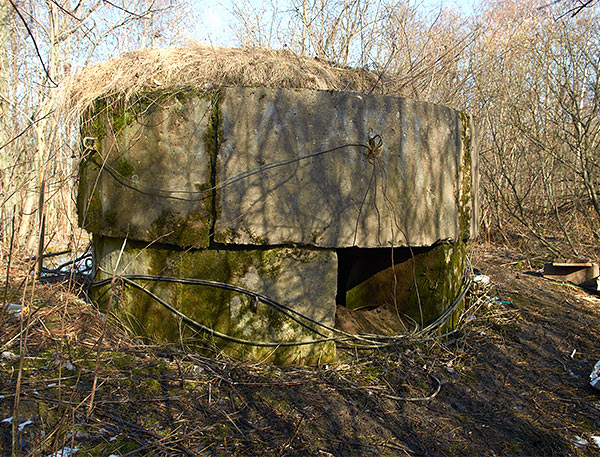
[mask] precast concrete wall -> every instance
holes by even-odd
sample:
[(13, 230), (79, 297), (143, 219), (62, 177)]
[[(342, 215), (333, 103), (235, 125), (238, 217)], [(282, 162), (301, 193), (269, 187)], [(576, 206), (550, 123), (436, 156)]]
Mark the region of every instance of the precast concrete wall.
[[(476, 236), (478, 216), (478, 159), (472, 118), (449, 108), (395, 97), (347, 92), (231, 87), (208, 93), (193, 91), (162, 91), (142, 94), (133, 102), (99, 100), (83, 124), (85, 154), (81, 161), (78, 207), (80, 225), (95, 235), (97, 263), (105, 272), (118, 267), (118, 272), (161, 275), (165, 270), (178, 277), (210, 275), (219, 263), (243, 265), (213, 277), (269, 291), (305, 315), (333, 327), (335, 310), (336, 280), (338, 251), (344, 249), (387, 249), (461, 244)], [(216, 313), (229, 316), (219, 331), (249, 337), (230, 321), (238, 306), (231, 296), (195, 296), (196, 306), (181, 300), (181, 290), (169, 298), (178, 307), (209, 323)], [(388, 287), (388, 274), (355, 260), (348, 284), (348, 301), (359, 309), (373, 287)], [(461, 280), (465, 249), (455, 250), (463, 254), (441, 256), (437, 266), (453, 258), (448, 268), (451, 286), (443, 286), (453, 293)], [(132, 297), (124, 308), (134, 315), (140, 331), (169, 336), (144, 323), (144, 316), (158, 311), (136, 306)], [(279, 341), (322, 337), (306, 335), (305, 328), (264, 334), (249, 324), (255, 339), (269, 335)], [(295, 354), (288, 347), (279, 362), (313, 363), (317, 360), (307, 350)], [(114, 243), (127, 239), (131, 248), (124, 267), (115, 265)], [(386, 290), (375, 301), (364, 306), (378, 306), (390, 299)], [(416, 294), (409, 292), (411, 278), (405, 278), (403, 301)], [(248, 357), (260, 359), (265, 351), (241, 351)], [(265, 329), (275, 324), (272, 317), (260, 320)], [(212, 264), (213, 268), (194, 268), (190, 265)], [(329, 348), (322, 360), (335, 357)], [(352, 255), (344, 258), (363, 259), (370, 256)], [(314, 281), (329, 283), (316, 289)], [(437, 296), (434, 314), (441, 307)], [(164, 257), (172, 259), (166, 263), (155, 260)], [(271, 359), (284, 352), (280, 347)], [(274, 283), (290, 284), (273, 288)], [(433, 255), (424, 264), (431, 265)]]

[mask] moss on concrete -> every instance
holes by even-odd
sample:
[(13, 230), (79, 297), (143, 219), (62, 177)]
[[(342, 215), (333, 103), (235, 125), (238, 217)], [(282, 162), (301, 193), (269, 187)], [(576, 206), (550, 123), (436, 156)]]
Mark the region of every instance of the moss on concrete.
[[(79, 213), (80, 223), (85, 229), (93, 233), (98, 228), (103, 226), (104, 221), (101, 198), (98, 191), (96, 189), (92, 194), (82, 205), (83, 211)], [(83, 194), (84, 199), (87, 195)]]
[(116, 212), (117, 211), (106, 211), (104, 214), (104, 220), (105, 224), (109, 227), (115, 227), (118, 221), (118, 216)]
[[(277, 282), (284, 271), (283, 264), (291, 258), (298, 257), (302, 263), (311, 261), (311, 255), (297, 255), (294, 250), (285, 248), (269, 249), (207, 249), (184, 251), (154, 246), (145, 248), (139, 243), (128, 243), (122, 263), (130, 265), (127, 270), (155, 275), (198, 278), (242, 286), (260, 293)], [(212, 329), (239, 339), (269, 342), (311, 340), (316, 335), (262, 302), (254, 301), (252, 297), (216, 287), (200, 286), (161, 282), (139, 282), (192, 319)], [(230, 355), (248, 360), (262, 360), (284, 365), (328, 363), (335, 360), (335, 343), (326, 343), (280, 348), (243, 345), (212, 337), (202, 331), (185, 325), (177, 317), (142, 291), (126, 285), (118, 296), (118, 302), (113, 309), (135, 332), (152, 340), (178, 342), (182, 340), (200, 350), (206, 347), (207, 342)], [(120, 248), (119, 241), (97, 237), (94, 246), (100, 267), (109, 266), (115, 259)], [(93, 297), (106, 309), (109, 294), (95, 287)], [(319, 253), (315, 252), (312, 258), (317, 262)], [(286, 287), (278, 284), (277, 288)]]
[[(90, 293), (93, 300), (97, 302), (104, 311), (111, 310), (138, 335), (146, 337), (151, 341), (179, 341), (179, 325), (178, 318), (144, 292), (133, 287), (125, 285), (122, 281), (117, 281), (113, 289), (109, 286), (97, 287), (92, 287)], [(144, 274), (155, 271), (159, 274), (169, 276), (176, 272), (168, 267), (169, 250), (165, 248), (158, 248), (147, 251), (142, 243), (129, 242), (117, 271), (119, 275), (126, 266), (125, 273), (129, 273), (132, 266), (137, 267), (137, 272)], [(97, 267), (110, 272), (114, 269), (114, 265), (123, 241), (94, 235), (93, 240), (94, 252), (98, 260)], [(142, 281), (138, 283), (168, 302), (176, 305), (177, 295), (177, 285), (150, 281)], [(95, 281), (110, 278), (109, 274), (97, 271)], [(144, 257), (147, 253), (151, 253), (150, 259)], [(146, 267), (146, 263), (150, 264), (151, 268)], [(135, 263), (140, 259), (141, 263)]]
[[(212, 194), (194, 204), (186, 204), (180, 201), (171, 204), (146, 192), (134, 192), (123, 187), (119, 181), (123, 178), (125, 183), (138, 187), (129, 179), (136, 175), (136, 167), (130, 157), (128, 143), (137, 136), (127, 133), (126, 128), (141, 118), (146, 119), (156, 107), (166, 107), (171, 112), (184, 112), (191, 99), (213, 96), (195, 91), (158, 90), (137, 94), (132, 102), (109, 98), (97, 100), (82, 124), (82, 136), (89, 138), (85, 142), (87, 153), (82, 159), (79, 166), (78, 212), (79, 224), (91, 232), (111, 236), (150, 241), (157, 240), (164, 243), (188, 247), (206, 247), (209, 242), (209, 236), (214, 223)], [(216, 150), (219, 136), (223, 135), (218, 125), (219, 119), (218, 96), (215, 100), (207, 141), (210, 148), (210, 159), (206, 165), (209, 177), (216, 158)], [(153, 210), (148, 213), (148, 220), (140, 224), (132, 224), (127, 213), (133, 209), (142, 213), (146, 207)], [(103, 192), (111, 193), (108, 208), (104, 208), (95, 187), (101, 188)], [(211, 182), (196, 184), (196, 192), (209, 191), (212, 186)], [(147, 158), (161, 151), (144, 150), (143, 164), (147, 162)], [(112, 178), (106, 170), (99, 176), (101, 166), (105, 163), (112, 171)], [(118, 154), (114, 147), (115, 143), (119, 143)], [(153, 186), (160, 189), (160, 182)]]
[(401, 313), (408, 315), (417, 322), (426, 325), (436, 319), (452, 304), (460, 289), (464, 277), (465, 257), (465, 246), (463, 242), (451, 244), (440, 244), (425, 251), (415, 253), (414, 257), (378, 271), (346, 291), (346, 306), (353, 310), (390, 304)]
[[(78, 180), (77, 207), (78, 221), (79, 225), (89, 230), (86, 223), (90, 220), (89, 212), (93, 210), (101, 210), (100, 203), (94, 188), (96, 184), (99, 169), (97, 166), (99, 156), (97, 150), (91, 149), (87, 149), (84, 156), (81, 159), (78, 166)], [(99, 144), (96, 140), (94, 143), (95, 147), (99, 147)], [(89, 199), (94, 199), (97, 201), (93, 202)], [(96, 216), (91, 216), (92, 220)]]
[[(98, 141), (102, 141), (108, 132), (113, 132), (117, 138), (124, 128), (134, 123), (141, 114), (147, 115), (150, 109), (161, 104), (163, 100), (173, 97), (173, 96), (180, 92), (172, 89), (164, 90), (144, 91), (137, 94), (133, 99), (125, 100), (124, 98), (106, 97), (98, 99), (94, 102), (93, 107), (84, 124), (89, 130), (90, 136), (96, 137)], [(190, 97), (196, 96), (196, 93), (188, 95)]]
[(163, 243), (171, 244), (182, 247), (189, 247), (200, 248), (208, 246), (209, 234), (211, 226), (211, 221), (210, 214), (204, 210), (190, 212), (184, 216), (173, 214), (171, 211), (165, 210), (152, 222), (148, 231), (150, 238), (158, 240)]
[(418, 308), (417, 289), (419, 294), (424, 324), (430, 323), (436, 319), (453, 304), (463, 282), (465, 267), (466, 245), (462, 242), (451, 244), (442, 244), (435, 247), (428, 253), (416, 262), (415, 267), (416, 286), (412, 284), (409, 300), (413, 305), (407, 310), (407, 314), (417, 321), (421, 323), (421, 312)]
[(116, 170), (121, 176), (126, 177), (130, 177), (134, 175), (135, 171), (134, 167), (126, 160), (122, 158), (119, 163), (119, 164), (116, 169)]
[(462, 155), (463, 161), (459, 166), (457, 173), (457, 182), (458, 188), (456, 192), (456, 204), (458, 209), (459, 219), (459, 237), (463, 240), (468, 240), (471, 234), (472, 212), (473, 201), (472, 188), (471, 126), (470, 118), (466, 113), (459, 111), (461, 141), (463, 146)]

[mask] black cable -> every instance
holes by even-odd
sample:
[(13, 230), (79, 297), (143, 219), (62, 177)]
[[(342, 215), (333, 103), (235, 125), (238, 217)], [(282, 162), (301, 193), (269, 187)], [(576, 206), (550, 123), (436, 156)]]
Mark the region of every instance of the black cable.
[(231, 342), (239, 344), (263, 347), (278, 347), (297, 346), (334, 341), (336, 338), (325, 338), (307, 341), (281, 342), (274, 342), (252, 341), (241, 339), (219, 332), (196, 321), (184, 314), (144, 287), (124, 277), (119, 277), (126, 283), (144, 292), (156, 301), (167, 308), (173, 313), (179, 317), (190, 326), (198, 328), (212, 335)]
[(90, 244), (83, 254), (77, 258), (73, 260), (65, 262), (57, 267), (56, 266), (56, 270), (60, 271), (61, 270), (65, 267), (69, 265), (75, 265), (79, 262), (89, 257), (90, 258), (92, 257), (91, 248), (91, 244)]
[[(246, 179), (252, 176), (278, 167), (287, 165), (304, 160), (309, 159), (349, 147), (357, 147), (364, 148), (370, 151), (370, 146), (360, 143), (348, 143), (343, 145), (320, 151), (303, 156), (270, 163), (241, 173), (225, 180), (224, 182), (200, 191), (172, 190), (168, 190), (145, 186), (147, 191), (139, 185), (135, 185), (125, 182), (126, 177), (112, 167), (104, 159), (104, 164), (100, 164), (92, 155), (89, 160), (97, 166), (102, 171), (106, 171), (115, 181), (124, 186), (139, 193), (146, 195), (187, 202), (196, 202), (211, 197), (213, 192), (220, 190), (241, 180)], [(193, 195), (199, 195), (198, 197), (192, 198), (180, 197), (172, 195), (174, 193)]]
[[(42, 258), (49, 258), (66, 254), (68, 254), (72, 251), (70, 249), (58, 252), (48, 253), (42, 255)], [(39, 258), (37, 256), (33, 256), (25, 259), (25, 262), (34, 261), (35, 261)]]
[[(167, 276), (151, 275), (131, 274), (129, 275), (121, 275), (115, 277), (132, 280), (142, 280), (168, 282), (221, 288), (250, 296), (265, 304), (272, 307), (298, 322), (306, 328), (322, 336), (324, 336), (312, 328), (294, 318), (290, 313), (294, 314), (307, 321), (334, 333), (338, 333), (348, 338), (362, 340), (372, 344), (372, 339), (349, 333), (318, 321), (288, 306), (274, 300), (261, 294), (242, 287), (231, 284), (208, 280), (192, 278), (180, 278)], [(112, 282), (111, 278), (92, 283), (92, 286), (102, 286)], [(100, 269), (103, 273), (111, 275), (111, 273)]]
[[(190, 285), (198, 285), (221, 288), (250, 296), (255, 299), (272, 307), (283, 314), (287, 316), (302, 326), (322, 337), (326, 336), (308, 325), (291, 314), (295, 314), (312, 323), (330, 330), (331, 328), (287, 306), (269, 298), (263, 295), (235, 285), (214, 281), (190, 278), (179, 278), (167, 276), (141, 275), (123, 275), (116, 277), (129, 280), (141, 280), (167, 282), (178, 283)], [(112, 278), (93, 283), (92, 286), (102, 286), (111, 282)], [(108, 271), (100, 270), (106, 274), (110, 274)]]
[[(264, 347), (294, 346), (333, 341), (355, 348), (372, 349), (390, 347), (409, 340), (416, 340), (442, 326), (456, 310), (472, 284), (471, 270), (468, 258), (461, 290), (451, 306), (447, 308), (440, 317), (423, 329), (408, 335), (354, 335), (332, 327), (317, 321), (291, 308), (263, 295), (235, 285), (214, 281), (200, 279), (150, 275), (118, 275), (114, 277), (144, 292), (190, 325), (205, 331), (214, 336), (240, 344)], [(190, 318), (133, 280), (157, 281), (216, 287), (248, 295), (270, 306), (321, 336), (325, 335), (301, 322), (289, 314), (292, 313), (316, 325), (333, 332), (343, 335), (342, 337), (326, 337), (310, 341), (294, 342), (270, 342), (242, 340), (222, 333), (208, 327)], [(112, 282), (113, 277), (95, 282), (90, 286), (97, 287), (106, 285)], [(358, 340), (368, 344), (348, 344), (353, 340)]]

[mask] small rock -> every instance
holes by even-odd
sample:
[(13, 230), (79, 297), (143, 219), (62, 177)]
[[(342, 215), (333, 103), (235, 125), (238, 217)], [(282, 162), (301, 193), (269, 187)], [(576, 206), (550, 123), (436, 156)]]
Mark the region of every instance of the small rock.
[(69, 371), (76, 371), (77, 369), (77, 368), (73, 363), (68, 360), (64, 362), (63, 363), (63, 368), (64, 368)]
[(82, 430), (76, 430), (73, 435), (73, 439), (77, 441), (85, 441), (89, 439), (90, 437), (88, 433)]
[(9, 361), (15, 361), (19, 360), (20, 357), (17, 355), (9, 351), (3, 351), (1, 355), (2, 359)]

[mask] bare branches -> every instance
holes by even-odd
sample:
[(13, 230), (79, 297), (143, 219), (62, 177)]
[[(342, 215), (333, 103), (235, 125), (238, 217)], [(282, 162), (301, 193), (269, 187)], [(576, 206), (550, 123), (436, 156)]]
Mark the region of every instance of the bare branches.
[(60, 0), (10, 0), (0, 4), (0, 108), (1, 112), (0, 129), (0, 241), (11, 236), (12, 218), (11, 207), (16, 210), (15, 231), (16, 249), (33, 249), (36, 242), (38, 196), (44, 181), (49, 189), (61, 190), (48, 192), (44, 202), (49, 238), (61, 243), (66, 242), (77, 229), (73, 226), (74, 206), (71, 196), (74, 180), (73, 151), (78, 149), (77, 136), (78, 128), (76, 114), (59, 103), (64, 94), (63, 89), (77, 67), (89, 61), (118, 53), (146, 42), (152, 45), (176, 36), (177, 30), (169, 22), (179, 15), (179, 0), (136, 0), (123, 7), (122, 1), (84, 0), (70, 4)]
[(569, 15), (570, 14), (572, 18), (573, 16), (574, 17), (578, 14), (584, 9), (590, 7), (594, 4), (595, 0), (571, 0), (571, 2), (575, 5), (569, 9), (565, 14)]
[(12, 0), (8, 0), (13, 9), (18, 15), (27, 31), (28, 34), (31, 39), (33, 44), (40, 63), (43, 69), (48, 80), (56, 87), (59, 85), (53, 80), (48, 69), (40, 52), (38, 45), (34, 36), (27, 22), (16, 5)]

